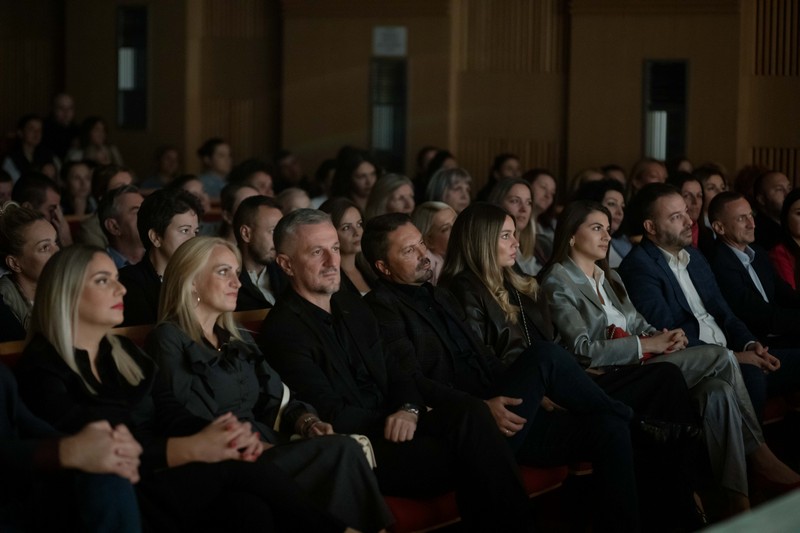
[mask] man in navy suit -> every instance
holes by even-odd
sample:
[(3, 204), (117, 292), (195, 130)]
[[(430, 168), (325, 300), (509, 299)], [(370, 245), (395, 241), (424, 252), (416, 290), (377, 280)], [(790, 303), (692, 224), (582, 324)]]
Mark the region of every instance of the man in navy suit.
[(756, 226), (751, 205), (742, 194), (728, 191), (718, 194), (709, 206), (709, 219), (717, 236), (715, 252), (709, 261), (721, 290), (732, 310), (761, 339), (768, 339), (771, 347), (800, 347), (800, 337), (797, 330), (800, 325), (800, 295), (776, 273), (765, 250), (754, 243)]
[[(680, 192), (672, 186), (663, 184), (651, 184), (640, 190), (638, 200), (643, 216), (644, 238), (639, 246), (634, 248), (620, 265), (619, 272), (638, 311), (656, 328), (683, 328), (691, 346), (705, 343), (726, 346), (733, 351), (738, 361), (756, 413), (762, 414), (767, 394), (767, 382), (776, 381), (774, 377), (781, 367), (781, 354), (772, 354), (733, 312), (724, 299), (709, 264), (699, 251), (691, 247), (691, 220)], [(793, 368), (780, 371), (791, 381), (797, 373)]]

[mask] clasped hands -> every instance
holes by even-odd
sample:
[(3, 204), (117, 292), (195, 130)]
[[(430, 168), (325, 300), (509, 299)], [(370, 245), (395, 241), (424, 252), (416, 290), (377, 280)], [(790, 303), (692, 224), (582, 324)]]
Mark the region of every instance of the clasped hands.
[(779, 369), (781, 365), (780, 360), (768, 352), (769, 348), (764, 346), (760, 342), (756, 341), (750, 343), (745, 347), (750, 349), (740, 352), (735, 352), (736, 359), (742, 364), (749, 364), (757, 366), (765, 373), (773, 372)]
[(660, 354), (667, 354), (676, 352), (685, 349), (688, 345), (688, 339), (683, 330), (679, 328), (672, 330), (668, 330), (665, 328), (660, 331), (656, 332), (649, 336), (641, 337), (640, 340), (643, 353)]

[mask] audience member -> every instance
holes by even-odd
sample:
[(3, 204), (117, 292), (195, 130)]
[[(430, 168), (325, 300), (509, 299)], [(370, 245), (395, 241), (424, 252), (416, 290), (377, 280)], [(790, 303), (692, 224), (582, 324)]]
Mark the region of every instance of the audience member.
[[(98, 204), (107, 191), (127, 185), (132, 185), (134, 180), (133, 174), (128, 168), (113, 164), (96, 166), (92, 173), (91, 193), (94, 203)], [(82, 220), (77, 241), (82, 243), (104, 248), (108, 248), (108, 240), (100, 225), (96, 209), (92, 214)]]
[(478, 192), (475, 198), (476, 201), (484, 201), (488, 200), (489, 195), (496, 184), (504, 179), (515, 178), (520, 178), (522, 174), (521, 166), (519, 158), (515, 154), (509, 153), (502, 153), (495, 156), (493, 160), (489, 175), (485, 184)]
[(709, 207), (709, 218), (718, 237), (710, 264), (722, 293), (731, 309), (759, 339), (763, 339), (775, 348), (800, 348), (800, 294), (778, 276), (773, 267), (766, 252), (754, 243), (755, 226), (751, 204), (740, 194), (733, 192), (723, 192), (716, 196)]
[(107, 134), (107, 127), (105, 122), (100, 116), (90, 116), (83, 120), (81, 124), (79, 137), (80, 143), (79, 147), (74, 147), (70, 149), (66, 156), (66, 160), (73, 161), (89, 160), (94, 162), (99, 165), (123, 165), (123, 160), (117, 148), (112, 144), (108, 143)]
[[(505, 434), (518, 462), (531, 465), (557, 464), (577, 460), (591, 460), (596, 467), (598, 529), (619, 531), (634, 530), (637, 521), (635, 485), (627, 423), (631, 413), (627, 407), (612, 400), (596, 387), (563, 350), (539, 337), (519, 344), (513, 363), (507, 359), (506, 344), (500, 345), (494, 335), (485, 333), (491, 324), (476, 325), (473, 314), (486, 310), (463, 309), (448, 290), (427, 283), (432, 274), (420, 233), (405, 214), (388, 214), (367, 221), (364, 238), (365, 255), (380, 277), (374, 291), (365, 298), (378, 319), (385, 355), (401, 367), (412, 369), (417, 386), (430, 405), (432, 399), (462, 396), (481, 399), (488, 405), (499, 431)], [(487, 208), (504, 211), (480, 202), (466, 209), (457, 219), (448, 255), (448, 266), (454, 257), (461, 259), (460, 247), (486, 241), (483, 226), (472, 226), (479, 233), (463, 234), (458, 231), (475, 211)], [(545, 393), (567, 408), (569, 413), (548, 413), (538, 409)], [(513, 222), (509, 216), (510, 232), (514, 232)], [(497, 272), (496, 266), (486, 270)]]
[(782, 207), (780, 220), (782, 229), (781, 242), (769, 251), (769, 256), (777, 272), (784, 281), (796, 291), (800, 289), (800, 270), (797, 266), (800, 256), (800, 189), (795, 189), (787, 195)]
[(59, 93), (53, 99), (51, 112), (45, 119), (43, 125), (43, 145), (62, 161), (66, 161), (66, 155), (71, 148), (75, 147), (81, 131), (75, 119), (75, 106), (73, 98), (69, 94)]
[(611, 178), (605, 178), (601, 180), (585, 184), (574, 194), (573, 201), (586, 200), (597, 202), (605, 207), (611, 215), (610, 224), (611, 239), (607, 258), (610, 268), (616, 269), (624, 258), (632, 250), (632, 245), (622, 229), (622, 224), (625, 218), (624, 186), (618, 180)]
[(734, 180), (732, 189), (746, 197), (751, 204), (756, 202), (754, 186), (759, 177), (771, 170), (759, 164), (754, 164), (742, 167)]
[(516, 232), (516, 238), (519, 242), (519, 246), (515, 254), (517, 267), (523, 272), (532, 276), (537, 275), (544, 263), (544, 258), (536, 256), (536, 224), (533, 218), (533, 202), (529, 183), (521, 178), (501, 181), (490, 194), (489, 203), (502, 208), (509, 212), (515, 222)]
[(277, 195), (276, 199), (281, 208), (282, 212), (286, 214), (299, 209), (311, 208), (311, 200), (306, 191), (297, 187), (291, 187), (283, 190)]
[(333, 198), (320, 206), (320, 210), (329, 215), (339, 237), (341, 288), (361, 297), (370, 291), (376, 278), (372, 270), (362, 255), (361, 242), (363, 232), (364, 216), (359, 208), (352, 202), (344, 198)]
[[(201, 237), (183, 244), (171, 258), (165, 273), (157, 327), (148, 336), (146, 350), (159, 366), (159, 380), (189, 412), (210, 422), (228, 412), (252, 425), (269, 447), (263, 457), (292, 477), (317, 505), (346, 524), (360, 531), (375, 531), (383, 529), (392, 521), (360, 445), (346, 435), (334, 435), (332, 425), (320, 420), (314, 408), (288, 393), (286, 399), (280, 376), (270, 367), (250, 334), (235, 323), (232, 313), (237, 304), (239, 253), (235, 246), (219, 238)], [(293, 432), (303, 439), (288, 443)]]
[(708, 207), (711, 201), (718, 194), (728, 189), (724, 171), (720, 165), (710, 163), (706, 163), (694, 169), (692, 173), (696, 180), (700, 182), (703, 190), (702, 224), (711, 230), (710, 222), (708, 220)]
[(277, 191), (280, 192), (288, 188), (293, 187), (299, 188), (305, 191), (310, 198), (320, 196), (323, 192), (323, 187), (320, 182), (306, 175), (299, 157), (289, 150), (281, 150), (275, 159), (278, 175)]
[(668, 177), (666, 169), (662, 161), (648, 157), (639, 160), (634, 165), (629, 175), (628, 187), (629, 187), (627, 200), (630, 201), (638, 192), (644, 186), (651, 183), (664, 183)]
[(472, 178), (468, 172), (462, 168), (442, 168), (433, 175), (428, 183), (424, 197), (426, 201), (440, 201), (447, 204), (459, 213), (470, 204), (471, 198), (470, 198)]
[(356, 149), (342, 149), (337, 159), (337, 166), (331, 186), (330, 197), (344, 197), (351, 200), (363, 210), (366, 206), (369, 195), (375, 183), (382, 172), (372, 158), (367, 152)]
[(0, 169), (0, 207), (7, 202), (11, 200), (14, 183), (10, 175), (4, 170)]
[(137, 483), (139, 459), (142, 449), (123, 424), (113, 428), (105, 421), (92, 422), (72, 436), (64, 436), (31, 413), (19, 397), (14, 377), (5, 365), (0, 365), (0, 468), (4, 480), (0, 492), (0, 528), (4, 531), (90, 531), (106, 533), (137, 533), (141, 531), (140, 516), (132, 483)]
[(386, 174), (377, 180), (371, 192), (364, 211), (367, 220), (379, 215), (397, 212), (410, 214), (414, 211), (415, 205), (414, 189), (412, 181), (404, 175), (396, 174)]
[(137, 214), (144, 199), (139, 192), (138, 188), (132, 185), (127, 185), (109, 191), (103, 196), (98, 207), (98, 219), (109, 243), (106, 251), (113, 260), (118, 269), (128, 265), (133, 265), (140, 262), (145, 252), (137, 227)]
[[(598, 382), (624, 389), (626, 377), (638, 376), (643, 368), (672, 365), (681, 372), (703, 419), (705, 439), (714, 476), (721, 487), (730, 492), (726, 494), (734, 511), (749, 508), (746, 455), (751, 455), (755, 465), (767, 475), (778, 477), (792, 474), (787, 467), (778, 461), (766, 445), (755, 413), (736, 361), (726, 348), (713, 345), (696, 345), (688, 349), (689, 340), (680, 328), (657, 331), (634, 307), (618, 275), (609, 269), (606, 261), (610, 221), (609, 213), (600, 205), (590, 201), (578, 201), (566, 207), (557, 234), (554, 262), (545, 275), (544, 286), (556, 328), (567, 348), (572, 350), (583, 365), (599, 375)], [(656, 393), (657, 384), (645, 382), (654, 398), (665, 395), (665, 391)]]
[(426, 145), (418, 150), (415, 160), (416, 164), (414, 179), (415, 184), (424, 176), (427, 171), (427, 168), (430, 162), (435, 156), (439, 150), (436, 146), (430, 145)]
[(100, 248), (76, 245), (57, 253), (44, 269), (31, 320), (31, 337), (16, 368), (21, 395), (33, 413), (65, 432), (75, 432), (88, 423), (105, 419), (113, 426), (124, 423), (143, 448), (140, 482), (136, 486), (146, 524), (153, 530), (274, 530), (273, 521), (285, 516), (295, 529), (307, 531), (343, 531), (344, 525), (308, 501), (307, 493), (287, 474), (264, 456), (264, 444), (248, 422), (241, 422), (229, 412), (210, 422), (189, 413), (159, 381), (155, 363), (127, 338), (110, 335), (111, 328), (123, 321), (123, 286), (116, 280), (117, 270), (111, 258)]
[(154, 160), (155, 173), (140, 183), (140, 189), (146, 191), (157, 190), (167, 185), (179, 175), (180, 163), (180, 155), (177, 147), (170, 145), (162, 145), (156, 150)]
[(242, 257), (241, 271), (239, 275), (241, 287), (238, 293), (236, 311), (271, 308), (288, 283), (280, 268), (275, 262), (276, 253), (273, 238), (273, 233), (277, 224), (283, 216), (274, 198), (259, 195), (248, 198), (242, 201), (234, 216), (233, 227), (238, 247)]
[(627, 177), (625, 169), (620, 165), (611, 163), (603, 166), (600, 170), (604, 173), (605, 178), (609, 179), (613, 179), (617, 181), (624, 186), (627, 184)]
[(197, 154), (200, 159), (203, 166), (203, 170), (199, 177), (205, 191), (211, 200), (218, 201), (220, 197), (221, 190), (225, 186), (227, 177), (231, 171), (232, 163), (231, 149), (226, 141), (218, 137), (214, 137), (205, 141), (197, 151)]
[(689, 345), (714, 344), (727, 347), (734, 351), (757, 415), (762, 416), (767, 394), (767, 381), (782, 389), (788, 383), (797, 383), (800, 373), (800, 358), (784, 352), (771, 353), (732, 311), (725, 301), (708, 263), (701, 253), (691, 246), (691, 224), (685, 203), (677, 190), (668, 184), (651, 184), (641, 191), (643, 210), (645, 237), (640, 245), (632, 250), (621, 264), (619, 272), (628, 288), (632, 302), (648, 322), (657, 328), (682, 329), (688, 337)]
[(678, 155), (667, 160), (665, 166), (668, 176), (682, 172), (690, 174), (694, 171), (694, 166), (688, 158), (682, 155)]
[(433, 177), (439, 170), (446, 169), (455, 169), (459, 166), (453, 154), (446, 150), (441, 149), (437, 151), (433, 157), (428, 161), (425, 172), (415, 182), (415, 198), (422, 198), (430, 200), (427, 196), (429, 184)]
[(13, 315), (13, 322), (2, 322), (2, 329), (13, 329), (19, 332), (22, 328), (22, 336), (15, 335), (13, 340), (21, 340), (28, 328), (30, 315), (42, 270), (50, 257), (58, 251), (57, 236), (55, 229), (40, 212), (11, 203), (5, 205), (0, 213), (0, 253), (3, 265), (9, 272), (0, 279), (0, 294), (4, 303)]
[(698, 179), (692, 174), (684, 172), (678, 172), (669, 176), (667, 183), (676, 188), (681, 194), (687, 206), (687, 213), (692, 223), (692, 245), (709, 257), (713, 252), (715, 238), (713, 232), (704, 223), (705, 207), (703, 186)]
[(176, 178), (168, 187), (183, 190), (193, 195), (198, 201), (200, 205), (201, 211), (198, 215), (200, 220), (200, 234), (206, 236), (216, 236), (218, 233), (220, 222), (208, 222), (203, 220), (205, 215), (211, 208), (211, 201), (209, 196), (206, 192), (203, 183), (200, 178), (194, 175), (187, 174)]
[(243, 200), (250, 197), (259, 195), (259, 191), (243, 182), (231, 182), (224, 186), (220, 194), (220, 206), (222, 219), (216, 235), (232, 243), (236, 243), (236, 239), (233, 228), (233, 219), (236, 211)]
[(792, 190), (792, 185), (786, 175), (777, 171), (766, 171), (757, 178), (754, 184), (753, 191), (755, 201), (753, 205), (757, 212), (755, 219), (755, 242), (764, 249), (768, 251), (780, 242), (782, 233), (780, 222), (780, 216), (782, 207), (787, 194)]
[(86, 216), (96, 211), (97, 207), (97, 203), (91, 192), (93, 164), (88, 161), (69, 161), (62, 165), (61, 173), (62, 181), (64, 185), (63, 194), (61, 202), (62, 211), (65, 215)]
[(542, 168), (536, 168), (526, 172), (521, 178), (530, 183), (532, 198), (532, 212), (531, 216), (536, 225), (535, 255), (543, 262), (547, 261), (552, 253), (552, 245), (556, 223), (557, 206), (556, 202), (557, 188), (556, 181), (551, 172)]
[(119, 281), (127, 288), (123, 299), (125, 310), (123, 326), (152, 324), (156, 323), (161, 283), (170, 258), (182, 243), (196, 236), (199, 231), (199, 213), (201, 209), (198, 201), (193, 195), (180, 189), (168, 188), (155, 191), (145, 198), (142, 202), (136, 217), (136, 229), (145, 252), (141, 260), (135, 264), (126, 266), (119, 270)]
[(416, 208), (412, 216), (412, 221), (422, 235), (423, 241), (426, 247), (426, 254), (430, 262), (432, 274), (430, 282), (434, 286), (438, 284), (438, 280), (446, 257), (447, 248), (453, 224), (457, 216), (456, 212), (444, 202), (424, 202)]
[(336, 167), (336, 159), (326, 159), (320, 164), (315, 173), (315, 180), (320, 186), (320, 195), (311, 198), (312, 207), (317, 208), (329, 198)]
[(61, 196), (55, 182), (43, 174), (36, 172), (31, 172), (22, 176), (15, 184), (12, 190), (12, 200), (23, 206), (39, 212), (54, 226), (58, 236), (58, 244), (63, 247), (72, 245), (72, 237), (69, 225), (65, 220), (60, 205)]
[(23, 174), (33, 171), (44, 172), (44, 165), (55, 165), (55, 156), (42, 142), (42, 120), (38, 115), (28, 114), (19, 119), (17, 124), (16, 139), (3, 162), (2, 167), (12, 178), (16, 182)]
[(570, 178), (567, 184), (565, 198), (569, 199), (577, 190), (586, 183), (593, 181), (599, 181), (605, 177), (602, 171), (595, 168), (588, 168), (580, 171)]
[(276, 260), (290, 279), (290, 286), (265, 319), (260, 338), (270, 363), (298, 394), (299, 399), (312, 403), (338, 433), (360, 432), (370, 438), (379, 467), (375, 471), (384, 495), (415, 497), (429, 496), (456, 488), (459, 511), (465, 527), (471, 531), (525, 531), (530, 529), (528, 504), (511, 451), (495, 424), (487, 405), (479, 400), (456, 394), (445, 400), (433, 402), (419, 392), (410, 373), (386, 357), (381, 347), (382, 333), (368, 306), (361, 299), (347, 291), (340, 291), (339, 237), (327, 214), (313, 210), (298, 210), (284, 217), (275, 230)]
[(274, 197), (274, 190), (273, 169), (266, 163), (255, 158), (251, 158), (241, 162), (232, 168), (228, 178), (228, 183), (243, 183), (257, 190), (260, 195)]

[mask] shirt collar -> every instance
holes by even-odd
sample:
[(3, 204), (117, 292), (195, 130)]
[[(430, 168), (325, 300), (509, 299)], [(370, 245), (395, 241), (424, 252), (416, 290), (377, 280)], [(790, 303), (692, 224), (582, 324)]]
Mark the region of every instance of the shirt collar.
[(732, 250), (735, 255), (741, 262), (747, 268), (753, 261), (755, 257), (755, 251), (747, 245), (743, 251), (736, 248), (726, 243), (727, 246)]
[(673, 253), (667, 251), (659, 246), (657, 247), (663, 255), (666, 260), (671, 268), (686, 268), (690, 261), (690, 257), (688, 253), (685, 249), (681, 249), (676, 257)]

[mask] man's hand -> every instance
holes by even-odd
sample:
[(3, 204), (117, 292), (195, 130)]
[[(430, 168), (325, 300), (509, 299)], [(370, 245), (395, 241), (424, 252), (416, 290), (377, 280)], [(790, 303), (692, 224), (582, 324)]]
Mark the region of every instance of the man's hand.
[(403, 442), (412, 440), (417, 426), (418, 416), (405, 410), (399, 410), (386, 418), (384, 437), (391, 442)]
[(748, 346), (752, 349), (741, 352), (735, 352), (735, 355), (740, 364), (749, 364), (757, 366), (762, 369), (765, 373), (776, 371), (780, 368), (780, 360), (775, 357), (768, 352), (768, 347), (764, 347), (760, 342), (755, 342)]
[(562, 411), (566, 411), (566, 409), (553, 401), (547, 396), (543, 396), (540, 405), (545, 411), (550, 412), (557, 411), (555, 410)]
[(506, 406), (514, 406), (522, 404), (522, 399), (502, 396), (498, 396), (485, 401), (489, 407), (499, 429), (507, 436), (512, 436), (522, 429), (527, 420), (507, 409)]

